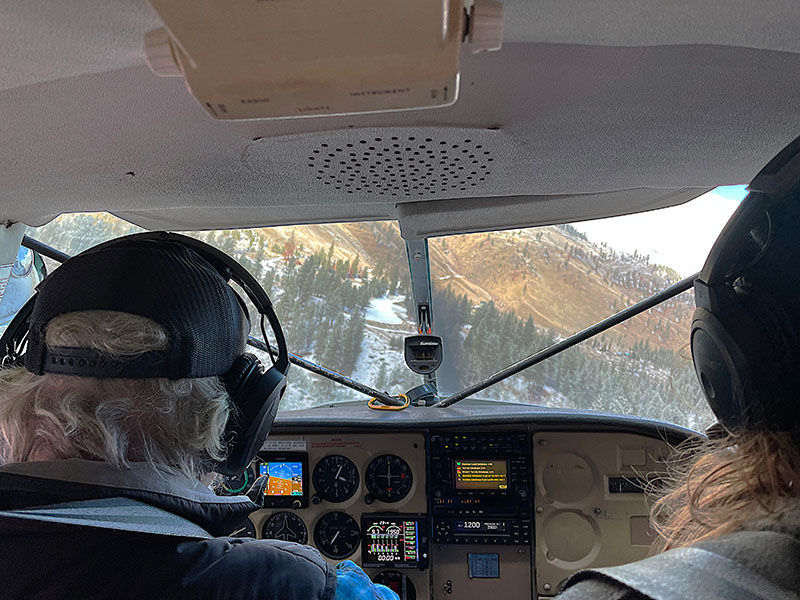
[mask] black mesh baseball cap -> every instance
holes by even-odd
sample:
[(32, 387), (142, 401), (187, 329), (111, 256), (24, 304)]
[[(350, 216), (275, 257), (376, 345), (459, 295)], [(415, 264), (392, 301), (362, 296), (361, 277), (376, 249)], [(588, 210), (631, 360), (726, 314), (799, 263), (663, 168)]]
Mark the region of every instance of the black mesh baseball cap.
[[(225, 375), (236, 359), (244, 353), (250, 322), (244, 303), (217, 267), (193, 249), (183, 244), (164, 239), (122, 239), (90, 249), (68, 260), (44, 280), (37, 295), (30, 320), (25, 365), (30, 372), (37, 374), (51, 373), (100, 378), (193, 378)], [(48, 348), (45, 343), (47, 326), (53, 318), (73, 311), (107, 310), (133, 314), (151, 319), (167, 329), (170, 347), (166, 350), (150, 352), (131, 358), (110, 356), (94, 350), (81, 348)]]

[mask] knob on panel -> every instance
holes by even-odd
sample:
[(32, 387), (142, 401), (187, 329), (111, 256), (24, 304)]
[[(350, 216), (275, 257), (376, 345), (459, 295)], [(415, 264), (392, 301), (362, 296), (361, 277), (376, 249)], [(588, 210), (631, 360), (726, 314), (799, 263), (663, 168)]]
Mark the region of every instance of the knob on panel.
[(503, 16), (503, 3), (493, 0), (476, 0), (470, 13), (470, 17), (468, 41), (471, 46), (473, 52), (488, 51), (495, 51), (500, 49), (502, 45), (504, 29)]
[(435, 532), (438, 537), (445, 537), (449, 535), (451, 531), (451, 527), (449, 523), (445, 521), (437, 521), (435, 528)]

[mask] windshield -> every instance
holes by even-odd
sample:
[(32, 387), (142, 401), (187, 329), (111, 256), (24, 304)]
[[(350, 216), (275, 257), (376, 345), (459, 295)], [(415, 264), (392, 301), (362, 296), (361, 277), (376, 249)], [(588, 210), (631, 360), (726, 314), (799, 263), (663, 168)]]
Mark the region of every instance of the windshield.
[[(429, 239), (433, 301), (434, 333), (444, 337), (444, 362), (436, 374), (441, 397), (451, 394), (699, 270), (716, 236), (745, 193), (742, 187), (718, 189), (684, 205), (637, 215), (562, 225)], [(259, 280), (271, 296), (283, 325), (291, 352), (378, 389), (397, 395), (425, 382), (404, 365), (403, 337), (417, 333), (405, 244), (395, 222), (375, 222), (317, 225), (190, 233), (232, 255)], [(713, 420), (695, 379), (687, 344), (694, 302), (689, 291), (480, 393), (479, 398), (614, 412), (662, 419), (699, 430)], [(44, 226), (30, 230), (28, 235), (72, 255), (98, 243), (141, 230), (106, 213), (64, 215)], [(367, 400), (363, 395), (294, 366), (281, 410), (292, 410), (351, 400)], [(262, 338), (256, 318), (251, 335)], [(49, 271), (58, 265), (48, 260)]]
[[(429, 240), (436, 330), (444, 338), (445, 360), (437, 375), (441, 393), (451, 394), (700, 270), (718, 233), (745, 194), (742, 186), (718, 189), (682, 206), (640, 214), (571, 224), (436, 238)], [(690, 290), (486, 390), (485, 394), (492, 399), (604, 411), (650, 417), (701, 429), (714, 421), (697, 383), (688, 346), (694, 299)]]

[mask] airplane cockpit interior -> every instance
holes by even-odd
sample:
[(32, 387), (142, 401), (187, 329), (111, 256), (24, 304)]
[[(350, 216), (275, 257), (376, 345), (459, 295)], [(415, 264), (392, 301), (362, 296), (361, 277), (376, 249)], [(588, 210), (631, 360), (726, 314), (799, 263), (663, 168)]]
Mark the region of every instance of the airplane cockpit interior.
[[(800, 5), (785, 0), (680, 2), (548, 0), (339, 0), (227, 2), (220, 0), (29, 0), (0, 6), (0, 221), (0, 329), (6, 329), (44, 280), (73, 255), (126, 234), (173, 231), (216, 248), (242, 266), (266, 292), (283, 329), (290, 368), (269, 435), (243, 470), (218, 474), (210, 485), (220, 497), (241, 496), (265, 480), (259, 506), (228, 535), (311, 545), (332, 565), (350, 559), (404, 600), (526, 600), (554, 597), (576, 571), (631, 563), (653, 554), (658, 535), (650, 521), (652, 495), (669, 472), (675, 446), (712, 435), (715, 421), (693, 368), (688, 342), (695, 302), (692, 287), (714, 242), (761, 169), (800, 133)], [(247, 349), (267, 364), (279, 346), (264, 320), (253, 319)], [(251, 316), (259, 314), (251, 296), (244, 295)]]

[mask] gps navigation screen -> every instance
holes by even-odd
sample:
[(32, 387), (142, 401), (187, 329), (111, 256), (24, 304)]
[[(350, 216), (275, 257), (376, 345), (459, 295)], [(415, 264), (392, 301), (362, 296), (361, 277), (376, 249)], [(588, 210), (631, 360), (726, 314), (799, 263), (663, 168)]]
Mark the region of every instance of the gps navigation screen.
[(260, 464), (260, 475), (266, 475), (269, 477), (265, 493), (268, 496), (303, 496), (303, 466), (301, 462), (264, 462)]
[(420, 521), (417, 517), (364, 515), (362, 519), (363, 540), (362, 549), (362, 560), (363, 566), (374, 566), (417, 567), (420, 561), (421, 552), (420, 547), (422, 535), (420, 528)]
[(469, 460), (454, 460), (455, 482), (456, 489), (463, 490), (497, 490), (504, 491), (508, 489), (508, 460), (491, 460), (471, 459)]

